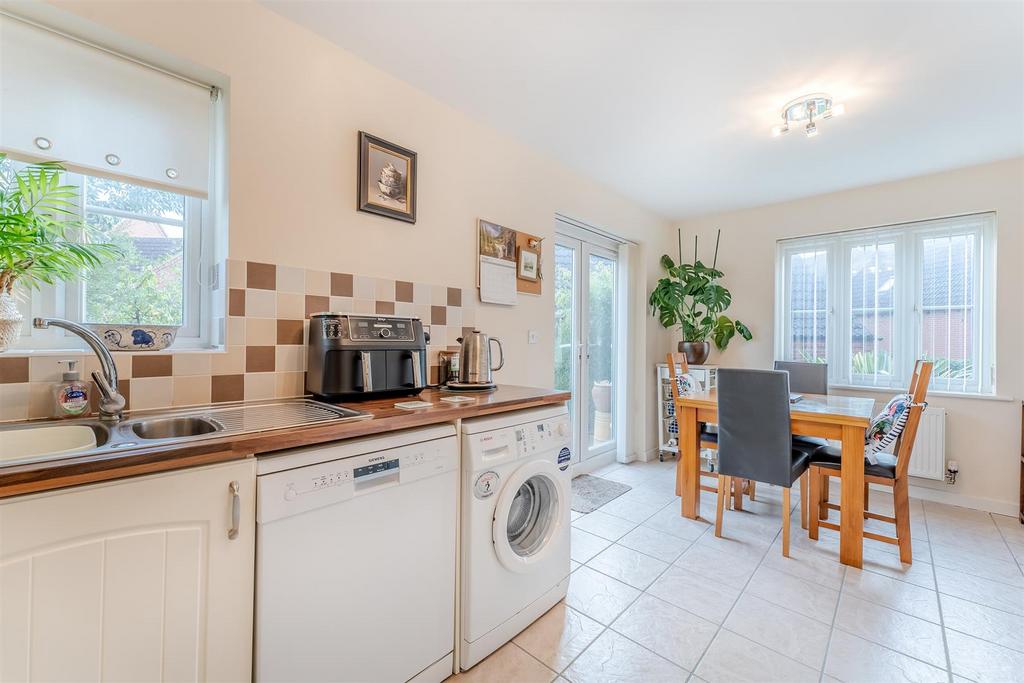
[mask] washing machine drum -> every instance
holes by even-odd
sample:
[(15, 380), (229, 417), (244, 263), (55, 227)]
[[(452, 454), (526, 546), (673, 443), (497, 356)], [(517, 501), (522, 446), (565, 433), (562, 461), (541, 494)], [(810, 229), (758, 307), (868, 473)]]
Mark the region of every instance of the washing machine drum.
[(565, 508), (568, 504), (567, 496), (559, 482), (560, 475), (564, 475), (553, 463), (538, 460), (526, 464), (506, 478), (497, 502), (492, 533), (495, 551), (503, 566), (515, 572), (526, 572), (547, 558), (554, 548), (554, 542), (564, 523)]

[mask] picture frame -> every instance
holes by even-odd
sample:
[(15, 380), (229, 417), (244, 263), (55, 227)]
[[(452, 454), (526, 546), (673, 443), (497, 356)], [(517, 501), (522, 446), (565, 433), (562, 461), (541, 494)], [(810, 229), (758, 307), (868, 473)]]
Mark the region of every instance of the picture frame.
[(417, 198), (416, 194), (418, 165), (416, 152), (387, 141), (363, 131), (359, 131), (358, 146), (357, 199), (357, 210), (416, 224)]
[(518, 251), (517, 268), (517, 276), (521, 279), (537, 282), (540, 278), (540, 251), (524, 247), (520, 247)]

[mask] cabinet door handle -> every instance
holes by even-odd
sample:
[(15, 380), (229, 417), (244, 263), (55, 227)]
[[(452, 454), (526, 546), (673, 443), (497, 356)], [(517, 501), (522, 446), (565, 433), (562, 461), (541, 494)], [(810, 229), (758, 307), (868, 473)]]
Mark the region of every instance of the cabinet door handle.
[(238, 535), (240, 523), (240, 485), (238, 481), (232, 481), (229, 485), (229, 489), (232, 498), (231, 503), (231, 519), (232, 525), (228, 532), (228, 538), (232, 540), (236, 539)]

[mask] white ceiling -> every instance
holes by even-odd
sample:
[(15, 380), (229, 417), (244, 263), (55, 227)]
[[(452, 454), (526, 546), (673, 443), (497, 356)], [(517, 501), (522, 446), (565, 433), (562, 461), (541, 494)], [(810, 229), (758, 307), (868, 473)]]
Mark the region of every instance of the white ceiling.
[[(662, 214), (673, 218), (770, 203), (1024, 154), (1024, 3), (939, 2), (873, 3), (532, 3), (356, 2), (332, 0), (263, 0), (263, 4), (456, 108), (539, 149)], [(768, 133), (785, 101), (811, 91), (827, 91), (846, 104), (846, 116), (822, 122), (818, 138), (807, 139), (799, 132), (772, 139)]]

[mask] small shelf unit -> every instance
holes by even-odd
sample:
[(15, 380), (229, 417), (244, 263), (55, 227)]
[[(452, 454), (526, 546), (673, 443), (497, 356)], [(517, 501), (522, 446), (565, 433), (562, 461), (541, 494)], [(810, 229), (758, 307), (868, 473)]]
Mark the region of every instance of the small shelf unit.
[[(659, 448), (659, 460), (663, 460), (665, 455), (670, 454), (674, 455), (678, 454), (678, 430), (675, 418), (675, 410), (670, 382), (671, 380), (667, 363), (656, 363), (657, 383)], [(690, 365), (688, 370), (701, 384), (705, 390), (715, 388), (717, 384), (717, 365)], [(677, 373), (681, 372), (680, 366), (676, 366)]]

